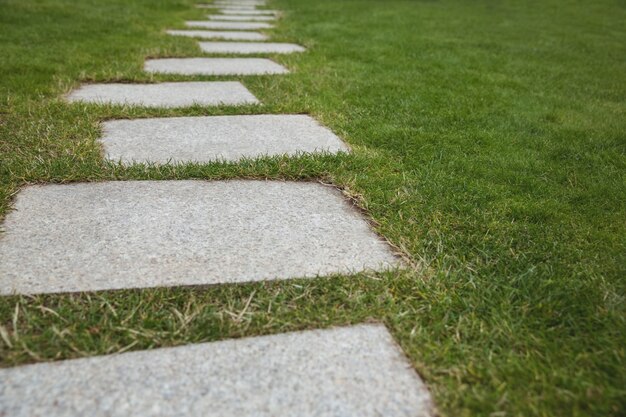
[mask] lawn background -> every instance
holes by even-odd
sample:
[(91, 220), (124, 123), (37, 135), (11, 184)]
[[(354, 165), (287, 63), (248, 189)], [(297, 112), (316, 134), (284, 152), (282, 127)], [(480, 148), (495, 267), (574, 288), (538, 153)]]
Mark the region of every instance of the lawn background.
[[(0, 298), (0, 364), (4, 366), (369, 321), (385, 322), (429, 386), (443, 416), (531, 416), (624, 415), (626, 411), (626, 308), (626, 27), (626, 3), (619, 1), (403, 1), (271, 0), (271, 7), (286, 11), (272, 39), (301, 43), (309, 52), (271, 58), (293, 70), (288, 76), (246, 77), (200, 77), (154, 76), (140, 72), (145, 57), (200, 56), (195, 40), (165, 36), (165, 28), (182, 28), (184, 19), (202, 19), (207, 12), (193, 7), (194, 0), (0, 0), (0, 217), (5, 215), (18, 188), (28, 183), (146, 179), (182, 179), (267, 178), (330, 181), (355, 197), (376, 223), (376, 228), (414, 263), (411, 271), (213, 287), (114, 291), (82, 294)], [(100, 121), (111, 118), (238, 113), (309, 113), (343, 137), (355, 151), (350, 155), (248, 160), (237, 164), (137, 165), (127, 168), (103, 161), (97, 141)], [(162, 110), (63, 103), (61, 96), (82, 82), (182, 80), (240, 79), (265, 104), (261, 106)]]

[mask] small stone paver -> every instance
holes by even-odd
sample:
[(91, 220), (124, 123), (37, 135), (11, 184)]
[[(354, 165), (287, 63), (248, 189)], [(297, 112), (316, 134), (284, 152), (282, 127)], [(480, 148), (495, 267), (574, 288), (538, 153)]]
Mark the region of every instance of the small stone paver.
[(268, 59), (260, 58), (166, 58), (162, 59), (158, 59), (146, 60), (144, 67), (144, 71), (152, 73), (161, 73), (187, 75), (257, 75), (284, 74), (289, 72), (286, 68)]
[(187, 21), (186, 24), (187, 27), (195, 27), (209, 29), (239, 30), (247, 30), (268, 29), (273, 28), (273, 25), (263, 22), (231, 22), (209, 21)]
[(248, 11), (226, 8), (222, 8), (218, 11), (223, 14), (238, 15), (275, 15), (279, 14), (278, 11), (266, 9), (262, 10), (246, 10)]
[(183, 107), (195, 105), (235, 105), (256, 104), (260, 102), (241, 83), (232, 81), (223, 82), (175, 82), (151, 84), (86, 84), (73, 91), (66, 97), (69, 102), (81, 102), (99, 104), (128, 105), (171, 108), (176, 107)]
[(272, 21), (276, 20), (275, 16), (268, 16), (264, 15), (256, 16), (249, 16), (227, 15), (208, 15), (209, 20), (222, 21), (241, 21), (245, 22), (262, 21)]
[(102, 141), (107, 159), (125, 163), (140, 162), (160, 163), (177, 162), (197, 162), (201, 163), (219, 160), (236, 161), (244, 157), (255, 158), (263, 156), (294, 155), (301, 153), (327, 152), (332, 153), (349, 151), (348, 147), (333, 133), (310, 117), (305, 115), (244, 115), (240, 116), (222, 116), (155, 118), (131, 120), (116, 120), (104, 122)]
[(264, 34), (256, 32), (234, 31), (220, 31), (198, 30), (168, 30), (166, 33), (177, 36), (183, 36), (204, 39), (240, 40), (251, 41), (263, 41), (268, 39), (268, 36)]
[(380, 270), (402, 265), (385, 242), (372, 232), (368, 224), (336, 188), (310, 182), (181, 180), (177, 181), (117, 181), (94, 183), (56, 184), (27, 186), (18, 193), (13, 210), (7, 214), (0, 240), (0, 294), (27, 294), (228, 283), (321, 276), (337, 273), (349, 274), (364, 270)]
[(73, 416), (112, 417), (142, 416), (151, 417), (225, 417), (258, 416), (338, 417), (343, 416), (427, 417), (434, 416), (434, 409), (429, 391), (387, 329), (378, 323), (357, 325), (227, 340), (30, 365), (0, 370), (0, 415), (15, 417), (45, 416), (50, 417)]
[(287, 53), (302, 52), (306, 49), (299, 45), (288, 43), (256, 42), (199, 42), (199, 45), (202, 51), (206, 53), (220, 53), (243, 54), (272, 53)]

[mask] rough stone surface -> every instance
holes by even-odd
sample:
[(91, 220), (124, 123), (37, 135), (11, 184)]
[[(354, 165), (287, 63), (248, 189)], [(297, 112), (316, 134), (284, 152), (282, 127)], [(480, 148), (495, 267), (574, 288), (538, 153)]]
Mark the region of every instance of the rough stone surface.
[(336, 153), (340, 151), (349, 152), (348, 148), (337, 136), (308, 116), (302, 115), (245, 115), (243, 116), (225, 116), (157, 118), (130, 120), (119, 120), (104, 122), (104, 134), (102, 140), (107, 158), (125, 163), (140, 162), (165, 163), (188, 162), (208, 162), (217, 160), (236, 161), (244, 157), (254, 158), (274, 155), (322, 152)]
[(226, 7), (219, 9), (220, 13), (228, 15), (277, 15), (280, 13), (276, 10), (271, 10), (267, 9), (259, 10), (239, 10)]
[(240, 30), (246, 30), (269, 29), (273, 27), (273, 25), (263, 22), (230, 22), (208, 21), (187, 21), (186, 24), (187, 27), (196, 27), (208, 29)]
[(289, 72), (286, 68), (268, 59), (258, 58), (168, 58), (162, 59), (146, 60), (144, 70), (151, 73), (162, 73), (188, 75), (255, 75), (278, 74), (284, 74)]
[(252, 15), (252, 16), (227, 15), (210, 15), (207, 17), (211, 20), (222, 21), (273, 21), (277, 19), (273, 16), (264, 15), (256, 16)]
[(285, 53), (302, 52), (306, 49), (299, 45), (288, 43), (255, 42), (199, 42), (201, 50), (206, 53), (221, 53), (244, 54), (271, 53)]
[(234, 31), (220, 31), (198, 30), (168, 30), (167, 33), (171, 35), (191, 37), (203, 39), (213, 39), (234, 40), (257, 41), (263, 41), (268, 39), (268, 36), (264, 34), (256, 32)]
[(66, 99), (71, 102), (83, 102), (101, 104), (131, 105), (153, 107), (183, 107), (195, 105), (232, 105), (255, 104), (260, 102), (240, 82), (177, 82), (150, 84), (90, 84), (84, 85), (69, 94)]
[(375, 235), (361, 216), (334, 187), (304, 182), (224, 181), (192, 181), (124, 181), (28, 186), (17, 195), (14, 211), (9, 212), (4, 225), (5, 233), (0, 235), (0, 294), (24, 294), (87, 291), (111, 289), (210, 284), (321, 276), (336, 273), (351, 273), (366, 269), (378, 270), (400, 265), (389, 246)]
[(67, 416), (122, 417), (133, 416), (156, 417), (267, 417), (273, 416), (324, 417), (356, 416), (367, 417), (428, 417), (434, 415), (432, 402), (428, 390), (384, 326), (369, 324), (228, 340), (215, 342), (32, 365), (0, 370), (0, 415), (15, 417), (63, 417)]

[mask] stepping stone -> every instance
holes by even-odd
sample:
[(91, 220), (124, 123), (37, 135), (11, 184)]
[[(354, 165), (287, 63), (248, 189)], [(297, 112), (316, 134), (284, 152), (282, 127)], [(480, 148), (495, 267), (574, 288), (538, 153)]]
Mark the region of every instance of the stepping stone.
[(249, 22), (256, 21), (274, 21), (276, 17), (272, 16), (249, 16), (227, 15), (210, 15), (207, 17), (211, 20), (222, 21), (245, 21)]
[(228, 8), (222, 8), (218, 11), (223, 14), (240, 15), (277, 15), (279, 11), (273, 10), (266, 10), (268, 9), (260, 10), (240, 10)]
[(67, 97), (67, 101), (101, 104), (126, 105), (173, 108), (174, 107), (185, 107), (195, 105), (205, 105), (209, 106), (257, 104), (260, 102), (241, 83), (229, 81), (227, 82), (177, 82), (150, 84), (90, 84), (84, 85), (70, 93)]
[(268, 36), (257, 32), (231, 31), (219, 31), (197, 30), (168, 30), (166, 33), (177, 36), (182, 36), (206, 39), (240, 40), (257, 41), (263, 41), (268, 39)]
[(263, 22), (229, 22), (207, 21), (187, 21), (186, 24), (187, 27), (199, 27), (207, 29), (214, 29), (237, 30), (247, 30), (268, 29), (273, 28), (273, 25)]
[(285, 53), (302, 52), (306, 50), (303, 47), (295, 44), (285, 43), (233, 42), (199, 42), (199, 45), (202, 51), (206, 53), (221, 53), (244, 54), (269, 53)]
[(0, 370), (0, 415), (15, 417), (45, 416), (50, 417), (73, 416), (112, 417), (140, 416), (161, 417), (205, 416), (222, 417), (257, 416), (297, 416), (301, 417), (342, 416), (430, 417), (435, 415), (429, 391), (385, 327), (371, 324), (225, 340), (221, 341), (30, 365)]
[(257, 6), (255, 5), (243, 5), (223, 4), (214, 4), (209, 7), (206, 8), (228, 8), (234, 10), (245, 10), (243, 11), (257, 10)]
[(189, 181), (120, 181), (26, 186), (17, 196), (14, 210), (7, 215), (0, 241), (0, 294), (31, 294), (228, 283), (323, 276), (338, 273), (349, 274), (365, 270), (382, 270), (401, 265), (386, 243), (375, 234), (361, 215), (336, 188), (310, 182), (248, 181)]
[(225, 7), (242, 8), (250, 8), (263, 7), (267, 4), (264, 2), (215, 2), (214, 1), (213, 6)]
[(144, 66), (144, 70), (151, 73), (162, 73), (188, 75), (255, 75), (278, 74), (284, 74), (289, 72), (286, 68), (268, 59), (258, 58), (168, 58), (166, 59), (159, 59), (147, 60)]
[(236, 161), (244, 157), (255, 158), (275, 155), (323, 152), (335, 153), (349, 151), (348, 147), (328, 129), (320, 125), (311, 117), (303, 115), (245, 115), (241, 116), (225, 116), (158, 118), (108, 121), (103, 123), (104, 134), (102, 140), (107, 159), (126, 163), (139, 162), (161, 163), (176, 162), (193, 162), (204, 163), (217, 160)]

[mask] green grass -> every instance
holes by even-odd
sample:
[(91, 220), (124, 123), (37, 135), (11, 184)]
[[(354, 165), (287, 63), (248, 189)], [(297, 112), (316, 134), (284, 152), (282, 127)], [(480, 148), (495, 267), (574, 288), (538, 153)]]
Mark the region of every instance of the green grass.
[[(398, 1), (274, 0), (272, 6), (289, 12), (273, 32), (274, 39), (302, 43), (308, 53), (271, 57), (293, 70), (290, 75), (240, 78), (265, 106), (161, 110), (63, 103), (60, 96), (83, 82), (215, 79), (211, 77), (152, 76), (140, 72), (145, 57), (199, 56), (194, 40), (164, 36), (162, 29), (180, 27), (185, 18), (201, 18), (205, 12), (192, 7), (194, 0), (0, 0), (0, 216), (6, 213), (18, 188), (28, 183), (146, 179), (274, 178), (330, 181), (356, 197), (377, 223), (377, 230), (408, 255), (416, 266), (412, 271), (200, 288), (149, 289), (0, 299), (0, 366), (13, 365), (376, 320), (386, 323), (432, 391), (442, 416), (569, 416), (626, 414), (626, 116), (626, 6), (622, 1)], [(349, 156), (274, 158), (230, 164), (125, 167), (104, 162), (97, 142), (100, 121), (111, 118), (277, 112), (309, 113), (343, 137), (355, 151)]]

